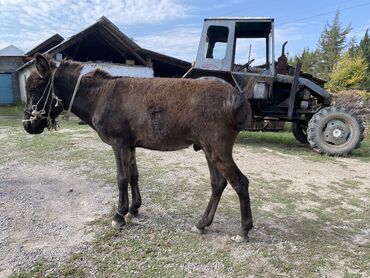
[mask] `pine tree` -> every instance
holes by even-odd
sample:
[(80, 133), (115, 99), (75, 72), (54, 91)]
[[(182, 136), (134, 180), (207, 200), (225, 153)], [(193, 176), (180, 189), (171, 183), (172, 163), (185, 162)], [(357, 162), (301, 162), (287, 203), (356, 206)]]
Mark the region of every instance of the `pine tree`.
[(360, 42), (359, 47), (364, 57), (366, 62), (370, 65), (370, 40), (368, 32), (369, 30), (367, 27), (365, 34), (363, 38)]
[(367, 71), (367, 77), (365, 81), (363, 82), (362, 87), (367, 90), (370, 91), (370, 40), (368, 32), (370, 30), (368, 29), (367, 28), (365, 34), (363, 38), (360, 42), (359, 47), (360, 51), (362, 54), (363, 58), (364, 58), (367, 65), (368, 70)]
[(320, 77), (328, 80), (330, 77), (330, 75), (334, 68), (336, 63), (338, 62), (342, 53), (346, 46), (346, 38), (348, 34), (352, 29), (350, 25), (342, 28), (341, 24), (339, 20), (339, 11), (337, 11), (332, 23), (331, 24), (327, 23), (323, 32), (321, 33), (318, 44), (318, 68), (317, 75)]
[(289, 59), (289, 64), (296, 66), (299, 60), (302, 64), (302, 71), (313, 74), (314, 76), (317, 64), (317, 54), (315, 51), (311, 51), (307, 46), (300, 55), (295, 55), (293, 58)]
[(354, 57), (360, 54), (360, 48), (358, 44), (356, 42), (357, 40), (355, 36), (354, 36), (350, 39), (349, 44), (349, 45), (347, 53), (352, 57)]

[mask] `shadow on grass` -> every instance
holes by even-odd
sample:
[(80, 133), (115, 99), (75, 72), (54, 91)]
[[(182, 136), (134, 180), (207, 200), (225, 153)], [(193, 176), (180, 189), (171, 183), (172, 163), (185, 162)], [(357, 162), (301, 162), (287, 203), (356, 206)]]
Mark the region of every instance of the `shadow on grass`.
[(263, 147), (282, 150), (282, 149), (302, 152), (303, 151), (311, 151), (309, 145), (305, 145), (298, 142), (293, 136), (290, 132), (264, 132), (260, 131), (256, 132), (248, 131), (244, 131), (239, 134), (236, 143), (247, 146), (252, 147)]

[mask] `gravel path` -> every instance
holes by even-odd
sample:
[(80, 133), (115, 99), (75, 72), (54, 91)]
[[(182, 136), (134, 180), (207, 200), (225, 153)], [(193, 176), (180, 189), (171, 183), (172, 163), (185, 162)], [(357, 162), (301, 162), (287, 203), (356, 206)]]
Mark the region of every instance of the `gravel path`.
[(0, 165), (0, 277), (6, 276), (18, 267), (30, 264), (41, 258), (50, 259), (57, 261), (62, 259), (80, 243), (92, 240), (92, 233), (87, 235), (84, 228), (88, 222), (109, 211), (111, 207), (109, 203), (113, 198), (114, 190), (111, 186), (89, 180), (88, 178), (63, 171), (62, 165), (26, 165), (18, 163)]

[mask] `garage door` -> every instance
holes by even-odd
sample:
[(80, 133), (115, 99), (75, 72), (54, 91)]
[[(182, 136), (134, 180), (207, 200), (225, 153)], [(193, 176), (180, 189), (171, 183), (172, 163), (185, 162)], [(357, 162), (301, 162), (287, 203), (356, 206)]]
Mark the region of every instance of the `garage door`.
[(0, 104), (12, 104), (13, 102), (13, 98), (12, 81), (11, 74), (0, 74)]

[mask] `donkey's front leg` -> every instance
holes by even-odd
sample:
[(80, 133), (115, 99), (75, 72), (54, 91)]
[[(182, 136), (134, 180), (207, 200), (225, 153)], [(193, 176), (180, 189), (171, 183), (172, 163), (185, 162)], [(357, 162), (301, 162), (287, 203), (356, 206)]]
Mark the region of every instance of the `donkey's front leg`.
[(120, 146), (118, 147), (112, 147), (115, 155), (117, 171), (117, 181), (119, 192), (118, 204), (117, 209), (113, 217), (112, 226), (116, 228), (120, 228), (125, 225), (125, 221), (124, 217), (127, 213), (129, 204), (128, 193), (128, 184), (130, 181), (130, 163), (131, 153), (129, 148)]

